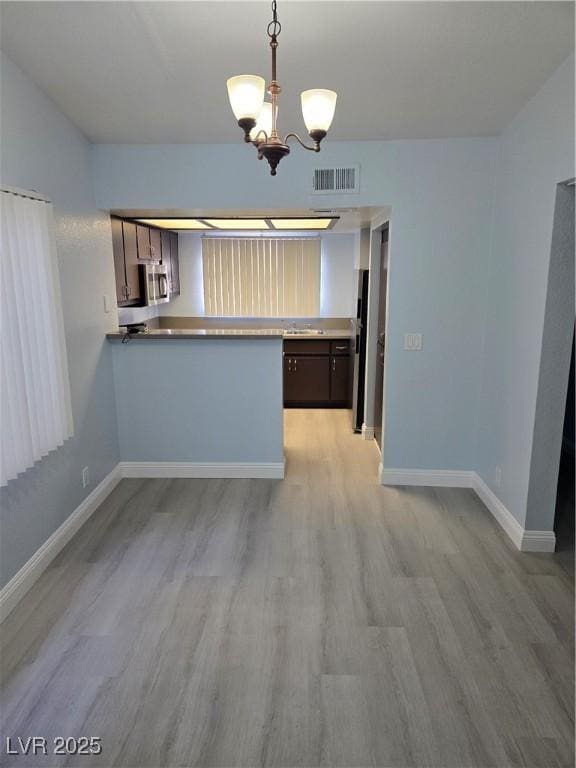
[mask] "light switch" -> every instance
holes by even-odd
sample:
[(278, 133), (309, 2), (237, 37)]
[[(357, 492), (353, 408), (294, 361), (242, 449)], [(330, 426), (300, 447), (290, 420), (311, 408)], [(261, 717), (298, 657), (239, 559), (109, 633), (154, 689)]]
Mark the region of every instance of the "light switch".
[(103, 294), (103, 300), (104, 312), (106, 313), (110, 313), (111, 309), (110, 300), (109, 295), (105, 294), (104, 296)]
[(404, 350), (409, 351), (422, 351), (422, 333), (404, 333)]

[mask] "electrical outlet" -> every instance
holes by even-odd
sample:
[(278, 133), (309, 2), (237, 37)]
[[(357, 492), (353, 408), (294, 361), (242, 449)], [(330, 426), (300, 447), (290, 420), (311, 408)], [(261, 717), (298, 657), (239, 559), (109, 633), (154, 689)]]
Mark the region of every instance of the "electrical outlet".
[(494, 474), (494, 482), (497, 488), (501, 486), (502, 478), (502, 471), (501, 467), (497, 466), (495, 469)]
[(422, 333), (404, 333), (404, 350), (409, 351), (422, 351)]
[(83, 488), (85, 488), (89, 485), (90, 481), (89, 467), (84, 467), (82, 471), (82, 484)]

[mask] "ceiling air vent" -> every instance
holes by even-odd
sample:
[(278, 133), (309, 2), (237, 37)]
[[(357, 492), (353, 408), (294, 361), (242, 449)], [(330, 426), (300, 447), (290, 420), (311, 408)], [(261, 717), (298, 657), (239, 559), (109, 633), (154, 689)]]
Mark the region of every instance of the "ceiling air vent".
[(313, 175), (312, 194), (330, 194), (353, 193), (359, 192), (359, 165), (345, 167), (323, 168), (314, 169)]

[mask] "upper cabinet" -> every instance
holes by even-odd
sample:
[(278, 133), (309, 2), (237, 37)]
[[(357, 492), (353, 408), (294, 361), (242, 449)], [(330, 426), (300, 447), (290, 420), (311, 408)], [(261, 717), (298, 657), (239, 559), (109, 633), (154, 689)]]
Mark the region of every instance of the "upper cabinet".
[(151, 260), (160, 262), (162, 260), (161, 249), (161, 230), (157, 229), (149, 228), (150, 242), (150, 248)]
[(138, 260), (143, 262), (152, 261), (152, 257), (150, 237), (150, 228), (140, 224), (136, 224), (137, 249), (138, 251)]
[(142, 298), (139, 276), (136, 225), (132, 223), (112, 216), (111, 221), (116, 287), (118, 307), (135, 306), (141, 304)]
[(171, 256), (170, 289), (170, 293), (176, 296), (180, 295), (179, 257), (179, 247), (178, 234), (175, 232), (170, 232), (170, 250)]
[(180, 295), (178, 249), (178, 233), (147, 226), (112, 216), (111, 220), (117, 299), (118, 307), (138, 306), (143, 304), (143, 294), (141, 286), (139, 264), (151, 262), (162, 262), (167, 266), (170, 295)]

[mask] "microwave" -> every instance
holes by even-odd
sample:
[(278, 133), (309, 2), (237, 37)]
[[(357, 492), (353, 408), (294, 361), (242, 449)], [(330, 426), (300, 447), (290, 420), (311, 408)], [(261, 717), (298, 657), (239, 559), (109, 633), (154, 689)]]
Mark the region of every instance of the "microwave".
[(168, 302), (170, 298), (167, 270), (166, 265), (160, 264), (139, 264), (145, 306), (150, 306)]

